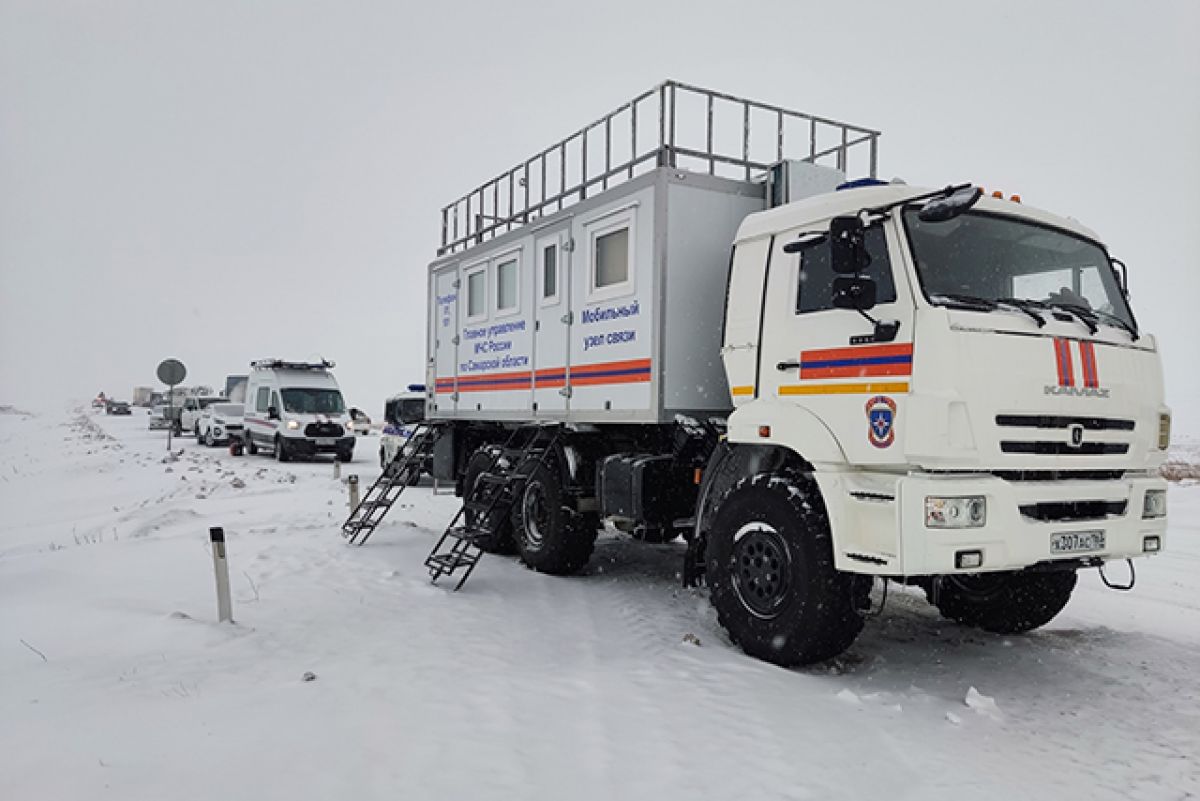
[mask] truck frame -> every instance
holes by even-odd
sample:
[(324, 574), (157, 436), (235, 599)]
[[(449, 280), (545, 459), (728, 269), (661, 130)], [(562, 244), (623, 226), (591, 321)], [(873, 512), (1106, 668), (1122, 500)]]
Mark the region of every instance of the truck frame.
[[(431, 471), (469, 498), (478, 482), (498, 472), (523, 470), (509, 517), (481, 548), (516, 553), (535, 570), (566, 575), (584, 566), (603, 522), (648, 542), (685, 539), (684, 583), (707, 583), (721, 623), (746, 652), (783, 666), (836, 656), (858, 636), (876, 578), (919, 585), (945, 617), (996, 632), (1021, 632), (1045, 624), (1067, 604), (1079, 570), (1158, 551), (1165, 542), (1165, 483), (1156, 475), (1170, 437), (1156, 342), (1133, 319), (1124, 279), (1094, 233), (1078, 223), (963, 184), (935, 191), (875, 181), (880, 132), (668, 80), (442, 208), (439, 257), (430, 265), (426, 418), (436, 428)], [(511, 445), (521, 430), (556, 429), (548, 455), (527, 468)]]

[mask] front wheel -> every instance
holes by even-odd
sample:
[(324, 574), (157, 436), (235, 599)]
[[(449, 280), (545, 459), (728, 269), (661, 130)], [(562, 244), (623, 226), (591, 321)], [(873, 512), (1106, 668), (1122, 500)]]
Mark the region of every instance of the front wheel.
[(258, 452), (258, 448), (248, 430), (247, 432), (246, 430), (244, 439), (246, 452), (250, 455), (256, 455)]
[(926, 587), (927, 597), (947, 619), (998, 634), (1017, 634), (1036, 629), (1051, 621), (1068, 603), (1077, 581), (1077, 574), (1073, 569), (1057, 572), (999, 572), (935, 577)]
[(287, 462), (291, 461), (291, 453), (285, 440), (281, 437), (275, 437), (275, 457), (278, 462)]
[(784, 667), (813, 663), (836, 656), (851, 645), (864, 624), (854, 607), (852, 576), (835, 570), (830, 528), (821, 496), (814, 483), (798, 478), (762, 474), (740, 480), (718, 504), (708, 536), (706, 573), (711, 587), (710, 597), (722, 626), (746, 653)]

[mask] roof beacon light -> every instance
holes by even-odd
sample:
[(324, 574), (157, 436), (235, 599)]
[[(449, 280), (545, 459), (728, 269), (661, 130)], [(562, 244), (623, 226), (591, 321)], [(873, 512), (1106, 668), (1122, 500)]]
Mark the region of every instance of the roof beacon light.
[(992, 197), (998, 199), (1004, 199), (1003, 191), (997, 190), (992, 192)]

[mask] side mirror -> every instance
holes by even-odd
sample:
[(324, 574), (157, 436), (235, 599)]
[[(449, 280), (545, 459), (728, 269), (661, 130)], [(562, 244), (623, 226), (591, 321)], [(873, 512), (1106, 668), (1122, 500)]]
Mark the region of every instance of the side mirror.
[(269, 406), (267, 411), (268, 419), (279, 420), (280, 418), (279, 413), (277, 407), (273, 406)]
[(830, 223), (829, 244), (833, 271), (840, 274), (853, 274), (863, 272), (870, 264), (870, 257), (865, 246), (865, 229), (860, 218), (855, 216), (841, 216), (833, 218)]
[(1110, 258), (1111, 262), (1118, 268), (1118, 272), (1121, 292), (1128, 300), (1129, 296), (1127, 268), (1125, 264), (1122, 260), (1115, 258)]
[(932, 198), (923, 204), (918, 212), (918, 218), (924, 222), (941, 222), (955, 218), (972, 207), (982, 195), (982, 188), (973, 186), (964, 186), (946, 195)]
[(876, 305), (877, 286), (875, 280), (866, 276), (855, 275), (851, 276), (839, 276), (834, 279), (832, 287), (832, 305), (836, 308), (864, 311), (871, 309)]

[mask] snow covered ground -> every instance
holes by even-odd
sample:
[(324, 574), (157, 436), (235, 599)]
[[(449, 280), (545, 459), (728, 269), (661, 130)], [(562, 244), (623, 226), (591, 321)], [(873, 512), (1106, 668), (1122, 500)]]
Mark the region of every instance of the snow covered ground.
[[(702, 591), (679, 589), (680, 548), (603, 538), (585, 575), (566, 579), (537, 575), (510, 558), (487, 557), (459, 594), (429, 584), (421, 561), (457, 504), (423, 486), (412, 489), (364, 548), (348, 548), (338, 535), (347, 496), (328, 461), (282, 465), (177, 441), (178, 461), (168, 462), (163, 433), (147, 431), (144, 413), (120, 418), (75, 411), (64, 416), (0, 413), (0, 793), (4, 799), (254, 799), (809, 799), (1179, 799), (1200, 794), (1200, 485), (1172, 486), (1169, 551), (1139, 565), (1133, 593), (1111, 593), (1087, 572), (1067, 610), (1050, 627), (1024, 637), (993, 637), (941, 621), (919, 595), (896, 591), (850, 652), (832, 664), (790, 672), (744, 657), (723, 635)], [(236, 625), (217, 625), (207, 527), (227, 528)], [(374, 478), (378, 440), (367, 436), (344, 472)]]

